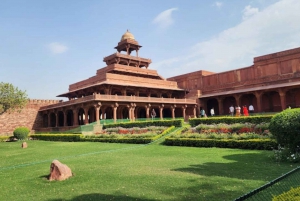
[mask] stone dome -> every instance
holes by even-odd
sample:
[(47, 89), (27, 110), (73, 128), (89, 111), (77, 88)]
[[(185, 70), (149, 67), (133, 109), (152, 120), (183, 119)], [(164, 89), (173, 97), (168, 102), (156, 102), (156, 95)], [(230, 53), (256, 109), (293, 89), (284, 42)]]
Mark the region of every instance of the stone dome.
[(120, 42), (124, 40), (129, 39), (135, 40), (135, 39), (132, 33), (130, 33), (127, 29), (126, 33), (123, 34), (121, 38)]

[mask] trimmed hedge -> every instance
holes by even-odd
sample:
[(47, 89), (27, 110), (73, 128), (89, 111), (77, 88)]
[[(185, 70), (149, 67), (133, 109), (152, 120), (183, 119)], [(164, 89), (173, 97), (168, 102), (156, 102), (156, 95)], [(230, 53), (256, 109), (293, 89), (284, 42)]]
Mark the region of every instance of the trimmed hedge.
[(0, 142), (4, 142), (8, 141), (12, 138), (14, 137), (12, 136), (0, 136)]
[(189, 124), (193, 127), (194, 127), (200, 124), (215, 124), (224, 123), (228, 124), (241, 123), (247, 123), (258, 124), (263, 122), (268, 123), (270, 122), (273, 115), (266, 115), (264, 116), (250, 116), (232, 117), (219, 117), (201, 118), (197, 118), (189, 119)]
[(160, 134), (154, 137), (150, 138), (100, 138), (96, 136), (87, 136), (82, 138), (81, 141), (99, 142), (117, 143), (122, 143), (139, 144), (147, 144), (157, 140), (163, 136), (168, 134), (174, 130), (175, 128), (175, 126), (171, 126), (165, 130)]
[(54, 141), (67, 141), (72, 142), (81, 141), (81, 138), (84, 136), (81, 134), (32, 134), (28, 136), (32, 138), (32, 139), (37, 140)]
[(91, 136), (85, 136), (81, 134), (33, 134), (28, 137), (30, 137), (35, 140), (56, 141), (68, 141), (73, 142), (80, 141), (99, 142), (120, 143), (144, 144), (147, 144), (152, 142), (160, 138), (165, 135), (169, 134), (171, 132), (175, 129), (175, 126), (171, 126), (165, 130), (160, 134), (152, 138), (102, 138)]
[(164, 142), (165, 145), (174, 146), (179, 146), (200, 147), (209, 147), (230, 148), (248, 149), (263, 150), (272, 150), (276, 147), (278, 146), (276, 142), (276, 141), (269, 139), (257, 139), (241, 140), (221, 139), (222, 140), (214, 139), (200, 139), (180, 138), (181, 139), (175, 138), (166, 138)]
[(142, 127), (156, 126), (160, 126), (171, 127), (169, 126), (181, 127), (183, 123), (183, 120), (181, 119), (177, 119), (175, 120), (157, 120), (151, 121), (133, 122), (129, 122), (121, 123), (111, 124), (103, 125), (103, 129), (110, 128), (119, 127), (128, 128), (137, 127), (144, 128)]
[(272, 200), (273, 201), (287, 201), (296, 200), (300, 200), (300, 187), (296, 187), (298, 188), (290, 188), (292, 189), (286, 192), (284, 192), (284, 193), (274, 197)]

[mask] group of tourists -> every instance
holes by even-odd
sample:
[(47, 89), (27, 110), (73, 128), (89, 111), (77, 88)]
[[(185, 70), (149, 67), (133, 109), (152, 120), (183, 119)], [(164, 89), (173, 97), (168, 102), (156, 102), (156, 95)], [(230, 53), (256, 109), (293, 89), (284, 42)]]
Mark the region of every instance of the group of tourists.
[[(245, 116), (249, 116), (249, 112), (250, 114), (254, 113), (254, 107), (251, 103), (248, 108), (246, 105), (242, 106), (242, 109), (239, 105), (235, 107), (232, 104), (229, 108), (229, 112), (230, 116), (239, 116), (243, 115)], [(207, 117), (207, 116), (204, 109), (202, 108), (200, 108), (200, 117)], [(213, 106), (210, 110), (210, 114), (211, 116), (215, 116), (215, 113), (214, 108)]]
[[(249, 106), (249, 111), (246, 105), (242, 106), (242, 108), (239, 105), (234, 108), (232, 104), (229, 108), (229, 112), (231, 116), (234, 116), (235, 113), (235, 116), (241, 116), (243, 114), (245, 116), (249, 116), (249, 112), (250, 114), (253, 113), (254, 113), (254, 107), (251, 103)], [(240, 110), (242, 109), (242, 111)]]

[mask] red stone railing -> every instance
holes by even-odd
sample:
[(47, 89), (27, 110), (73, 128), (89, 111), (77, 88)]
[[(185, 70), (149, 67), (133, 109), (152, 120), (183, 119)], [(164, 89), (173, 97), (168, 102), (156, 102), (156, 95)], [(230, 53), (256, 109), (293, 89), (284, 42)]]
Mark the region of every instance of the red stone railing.
[(115, 53), (113, 54), (103, 58), (104, 61), (109, 60), (113, 58), (118, 57), (128, 59), (132, 59), (138, 61), (149, 63), (151, 63), (151, 59), (141, 58), (143, 57), (138, 57), (130, 55), (127, 55), (119, 53)]
[(46, 106), (40, 108), (40, 112), (41, 111), (52, 109), (69, 106), (87, 102), (94, 101), (98, 101), (109, 102), (113, 101), (118, 102), (132, 102), (136, 103), (140, 102), (149, 103), (153, 103), (174, 104), (197, 104), (195, 99), (186, 99), (166, 98), (146, 97), (130, 96), (110, 95), (99, 94), (96, 94), (92, 95), (81, 98), (59, 103)]

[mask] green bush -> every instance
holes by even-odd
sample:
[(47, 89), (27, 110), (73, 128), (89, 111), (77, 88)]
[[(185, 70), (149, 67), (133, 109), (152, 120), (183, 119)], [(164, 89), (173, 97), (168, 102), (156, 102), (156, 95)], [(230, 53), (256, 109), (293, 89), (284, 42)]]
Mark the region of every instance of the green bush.
[(194, 127), (200, 124), (215, 124), (224, 123), (228, 124), (241, 123), (247, 123), (258, 124), (263, 122), (267, 123), (270, 122), (270, 121), (273, 116), (274, 115), (261, 115), (259, 116), (250, 116), (232, 117), (222, 117), (198, 118), (194, 118), (189, 120), (189, 124), (193, 127)]
[(14, 137), (20, 140), (28, 139), (27, 138), (30, 131), (27, 127), (19, 127), (17, 128), (13, 131), (13, 133)]
[(300, 146), (300, 108), (296, 108), (294, 109), (287, 109), (275, 115), (274, 116), (271, 120), (269, 127), (270, 131), (273, 135), (279, 144), (289, 149), (293, 152), (297, 152), (297, 147)]
[(296, 187), (298, 188), (290, 188), (292, 189), (284, 193), (274, 197), (272, 200), (273, 201), (287, 201), (296, 200), (300, 200), (300, 187)]
[(11, 136), (0, 136), (0, 142), (5, 142), (10, 140)]
[(126, 128), (138, 127), (140, 128), (152, 126), (160, 126), (171, 127), (169, 126), (181, 127), (183, 122), (183, 120), (179, 119), (175, 119), (177, 120), (156, 120), (152, 121), (134, 122), (129, 122), (121, 123), (111, 124), (103, 125), (103, 129), (119, 127)]
[(33, 134), (29, 136), (35, 140), (39, 140), (52, 141), (63, 141), (70, 142), (81, 141), (81, 138), (84, 136), (80, 134)]
[(209, 147), (230, 148), (248, 149), (263, 150), (270, 150), (274, 149), (277, 145), (277, 144), (274, 140), (266, 139), (254, 139), (244, 140), (222, 139), (201, 139), (181, 138), (166, 138), (164, 142), (165, 145), (174, 146), (179, 146), (200, 147)]

